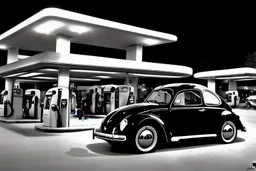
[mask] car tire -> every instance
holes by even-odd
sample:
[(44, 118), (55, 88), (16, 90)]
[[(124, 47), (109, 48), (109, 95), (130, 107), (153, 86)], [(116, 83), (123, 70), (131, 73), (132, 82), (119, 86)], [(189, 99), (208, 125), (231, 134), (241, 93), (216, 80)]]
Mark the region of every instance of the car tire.
[(250, 103), (246, 103), (246, 109), (250, 109), (251, 108), (251, 104)]
[(157, 129), (153, 126), (148, 124), (144, 124), (140, 126), (136, 130), (134, 136), (133, 134), (132, 142), (132, 146), (134, 151), (138, 153), (147, 153), (155, 151), (156, 145), (157, 147), (158, 140), (158, 136)]
[(236, 126), (233, 121), (229, 120), (225, 120), (227, 121), (222, 122), (219, 133), (218, 132), (218, 137), (221, 142), (222, 143), (226, 144), (231, 143), (236, 139), (237, 135), (237, 130)]

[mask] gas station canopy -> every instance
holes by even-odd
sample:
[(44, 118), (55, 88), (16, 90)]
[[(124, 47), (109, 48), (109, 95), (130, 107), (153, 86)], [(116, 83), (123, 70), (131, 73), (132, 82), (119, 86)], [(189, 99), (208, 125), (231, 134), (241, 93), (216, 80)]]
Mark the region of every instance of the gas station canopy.
[(132, 45), (150, 46), (163, 44), (177, 41), (177, 37), (174, 35), (164, 33), (115, 22), (93, 17), (73, 12), (55, 8), (46, 8), (11, 29), (0, 35), (0, 47), (4, 48), (13, 47), (17, 47), (21, 49), (37, 51), (55, 51), (56, 39), (55, 35), (62, 35), (69, 36), (72, 43), (74, 43), (91, 45), (119, 49), (125, 49)]
[(166, 64), (162, 64), (147, 62), (138, 62), (130, 60), (115, 59), (93, 56), (73, 54), (63, 54), (52, 52), (45, 52), (34, 56), (0, 67), (0, 77), (14, 77), (36, 79), (44, 79), (46, 80), (57, 79), (58, 67), (62, 66), (66, 66), (70, 68), (71, 81), (74, 77), (78, 78), (77, 81), (91, 81), (96, 81), (100, 79), (109, 78), (125, 78), (126, 76), (133, 77), (155, 77), (172, 78), (176, 78), (190, 76), (192, 73), (192, 69), (188, 67), (175, 65)]
[(256, 69), (254, 68), (246, 67), (242, 67), (244, 68), (235, 68), (231, 69), (215, 70), (211, 71), (199, 72), (194, 74), (194, 77), (200, 79), (209, 79), (226, 80), (235, 80), (240, 81), (255, 80), (256, 78)]
[[(20, 60), (12, 62), (0, 67), (0, 77), (11, 78), (41, 80), (57, 80), (60, 67), (64, 67), (69, 69), (71, 81), (98, 81), (109, 78), (110, 79), (132, 77), (146, 77), (169, 78), (178, 78), (191, 76), (193, 71), (192, 68), (184, 66), (137, 61), (127, 59), (125, 60), (94, 56), (63, 53), (56, 51), (57, 47), (57, 39), (60, 35), (66, 37), (70, 42), (75, 43), (125, 50), (135, 46), (152, 46), (169, 43), (177, 41), (177, 37), (174, 35), (146, 29), (124, 24), (106, 20), (56, 8), (46, 8), (7, 31), (0, 36), (0, 48), (9, 50), (13, 48), (43, 52), (30, 57), (19, 56)], [(65, 51), (65, 47), (60, 40), (58, 46), (60, 44)], [(136, 52), (131, 55), (137, 55)], [(143, 53), (140, 50), (138, 53)]]

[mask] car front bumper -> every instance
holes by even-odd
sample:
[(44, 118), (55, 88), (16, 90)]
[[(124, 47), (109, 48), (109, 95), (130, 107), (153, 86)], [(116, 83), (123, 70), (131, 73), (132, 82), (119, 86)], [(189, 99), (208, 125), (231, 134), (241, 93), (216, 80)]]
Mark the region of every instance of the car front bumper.
[(114, 130), (112, 134), (103, 133), (98, 129), (93, 129), (93, 139), (95, 139), (95, 137), (100, 139), (114, 141), (126, 141), (126, 136), (124, 135), (117, 135), (113, 133), (115, 132)]

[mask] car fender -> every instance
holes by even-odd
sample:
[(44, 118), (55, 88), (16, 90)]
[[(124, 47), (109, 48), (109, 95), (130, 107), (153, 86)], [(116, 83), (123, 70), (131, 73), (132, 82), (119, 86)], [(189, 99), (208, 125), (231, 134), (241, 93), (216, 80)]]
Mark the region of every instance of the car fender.
[(134, 124), (135, 127), (134, 128), (138, 126), (143, 123), (148, 121), (151, 122), (153, 121), (156, 125), (157, 123), (158, 128), (160, 128), (163, 133), (163, 134), (165, 137), (165, 141), (168, 142), (169, 142), (170, 137), (168, 137), (167, 131), (166, 127), (164, 123), (158, 116), (151, 113), (146, 113), (148, 114), (138, 114), (137, 117), (136, 122)]
[(221, 114), (221, 120), (224, 121), (222, 120), (227, 120), (229, 119), (233, 121), (237, 128), (237, 129), (242, 130), (246, 129), (245, 128), (242, 123), (239, 116), (234, 113), (230, 111), (225, 110), (225, 112), (224, 110)]

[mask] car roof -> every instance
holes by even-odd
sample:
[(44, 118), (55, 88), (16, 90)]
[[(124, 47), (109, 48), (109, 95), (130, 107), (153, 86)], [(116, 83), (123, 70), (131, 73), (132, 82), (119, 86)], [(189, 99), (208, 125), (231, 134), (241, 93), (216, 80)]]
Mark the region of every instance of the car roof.
[(246, 98), (250, 99), (255, 98), (256, 98), (256, 95), (252, 95)]
[(203, 89), (208, 89), (207, 87), (199, 84), (193, 83), (170, 83), (172, 84), (167, 84), (156, 87), (155, 90), (166, 88), (171, 88), (184, 89), (197, 88), (202, 90)]

